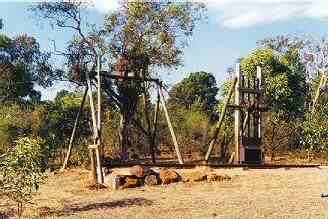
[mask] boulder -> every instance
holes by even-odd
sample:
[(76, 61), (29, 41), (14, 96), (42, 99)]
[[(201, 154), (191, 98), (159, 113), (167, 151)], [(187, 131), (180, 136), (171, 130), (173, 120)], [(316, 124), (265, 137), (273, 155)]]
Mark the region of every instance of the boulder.
[(176, 171), (168, 169), (166, 170), (161, 170), (159, 174), (162, 184), (168, 184), (176, 182), (179, 182), (181, 178), (179, 174)]
[(148, 167), (139, 165), (137, 165), (130, 168), (130, 174), (139, 178), (142, 178), (148, 175), (150, 175), (154, 172)]
[(212, 173), (208, 173), (207, 176), (207, 180), (208, 182), (223, 181), (227, 181), (231, 180), (231, 177), (225, 174), (221, 175), (218, 174), (214, 172), (210, 172)]
[(150, 175), (146, 176), (144, 180), (144, 184), (147, 186), (151, 186), (158, 185), (159, 183), (159, 181), (156, 175)]
[(139, 186), (141, 185), (139, 184), (141, 184), (139, 179), (135, 177), (129, 176), (127, 176), (126, 178), (125, 176), (124, 183), (121, 187), (121, 189), (130, 188), (135, 188)]
[(117, 190), (123, 185), (124, 181), (124, 176), (123, 176), (112, 174), (108, 175), (107, 174), (104, 178), (104, 183), (108, 188), (113, 190)]

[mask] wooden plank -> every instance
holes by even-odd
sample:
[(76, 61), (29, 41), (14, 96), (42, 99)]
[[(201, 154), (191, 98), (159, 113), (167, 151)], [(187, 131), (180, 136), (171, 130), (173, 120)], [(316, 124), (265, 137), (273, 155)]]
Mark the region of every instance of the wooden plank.
[(229, 102), (233, 93), (237, 82), (237, 78), (234, 78), (233, 80), (227, 96), (225, 100), (224, 105), (222, 109), (218, 123), (216, 125), (214, 132), (214, 134), (211, 141), (205, 157), (205, 161), (208, 161), (209, 159), (215, 144), (219, 133), (222, 125), (223, 123), (227, 108)]
[(159, 90), (161, 98), (160, 98), (164, 112), (167, 122), (171, 135), (174, 145), (176, 153), (177, 153), (178, 160), (180, 164), (183, 164), (184, 162), (180, 152), (179, 145), (178, 145), (174, 130), (172, 125), (170, 119), (166, 105), (163, 93), (162, 88), (163, 87), (159, 86)]

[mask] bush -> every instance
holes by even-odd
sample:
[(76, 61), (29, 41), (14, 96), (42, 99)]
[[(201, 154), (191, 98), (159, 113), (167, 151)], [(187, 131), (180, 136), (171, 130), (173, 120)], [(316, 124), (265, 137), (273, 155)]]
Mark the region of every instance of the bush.
[(23, 208), (23, 203), (27, 203), (32, 199), (33, 191), (38, 189), (40, 183), (44, 180), (45, 176), (44, 172), (47, 166), (47, 148), (42, 139), (38, 138), (33, 139), (31, 138), (25, 137), (17, 140), (15, 147), (11, 149), (8, 153), (1, 156), (0, 161), (0, 195), (3, 195), (14, 201), (18, 203), (18, 215), (21, 216)]
[(304, 148), (311, 151), (319, 152), (323, 152), (328, 151), (328, 118), (327, 113), (328, 105), (324, 103), (321, 107), (315, 114), (309, 115), (307, 117), (303, 124), (303, 134), (302, 143), (304, 144)]

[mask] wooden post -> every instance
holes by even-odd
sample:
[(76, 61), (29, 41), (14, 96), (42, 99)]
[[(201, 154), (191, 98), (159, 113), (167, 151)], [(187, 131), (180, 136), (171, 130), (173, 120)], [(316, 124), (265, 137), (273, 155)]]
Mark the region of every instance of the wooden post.
[[(88, 72), (86, 72), (86, 76), (88, 88), (88, 92), (89, 96), (90, 105), (92, 120), (93, 130), (94, 144), (97, 144), (98, 146), (98, 147), (95, 152), (96, 152), (96, 158), (97, 168), (96, 166), (97, 171), (97, 175), (98, 183), (102, 184), (103, 183), (102, 170), (100, 156), (99, 149), (99, 145), (96, 143), (100, 143), (98, 141), (98, 133), (97, 122), (96, 117), (94, 104), (93, 99), (92, 89), (90, 80)], [(89, 149), (93, 151), (95, 149)], [(94, 168), (93, 166), (92, 168)], [(92, 153), (93, 155), (93, 152)]]
[(101, 157), (105, 156), (104, 155), (104, 150), (101, 139), (102, 135), (101, 137), (101, 79), (100, 75), (101, 67), (100, 58), (98, 55), (97, 60), (97, 83), (98, 81), (97, 88), (97, 99), (98, 103), (97, 116), (97, 120), (98, 138), (98, 143), (101, 149)]
[[(257, 126), (258, 132), (257, 137), (261, 139), (262, 139), (262, 114), (259, 110), (258, 115), (258, 119), (257, 117), (258, 121), (257, 124), (258, 128)], [(258, 87), (258, 91), (262, 92), (262, 74), (261, 67), (258, 66), (257, 69), (257, 73)], [(260, 98), (258, 98), (259, 103), (263, 102), (262, 101), (262, 94), (259, 94)]]
[(222, 109), (220, 117), (215, 129), (213, 137), (211, 141), (207, 152), (205, 157), (205, 161), (208, 161), (209, 159), (215, 144), (220, 130), (225, 116), (227, 107), (229, 103), (231, 97), (234, 91), (236, 83), (237, 83), (237, 78), (234, 78), (232, 82), (232, 84), (228, 93), (228, 95), (224, 103), (223, 109)]
[[(240, 163), (240, 109), (235, 109), (234, 116), (235, 117), (234, 122), (235, 120), (234, 128), (235, 150), (235, 163), (238, 164)], [(240, 94), (239, 90), (240, 86), (240, 63), (236, 64), (236, 72), (235, 72), (237, 80), (235, 88), (235, 105), (239, 106), (240, 104)]]
[(69, 160), (71, 155), (73, 143), (75, 136), (76, 130), (80, 116), (82, 112), (83, 108), (86, 98), (88, 90), (88, 87), (86, 87), (84, 93), (82, 101), (78, 112), (75, 120), (74, 125), (70, 139), (69, 144), (68, 150), (64, 161), (61, 169), (59, 170), (62, 171), (67, 167), (68, 163)]
[(163, 93), (162, 88), (163, 87), (159, 86), (160, 95), (161, 97), (160, 99), (163, 107), (164, 113), (165, 114), (168, 125), (172, 138), (174, 144), (175, 150), (177, 154), (178, 158), (180, 164), (183, 164), (184, 162), (180, 152), (179, 146), (177, 142), (176, 136), (175, 135), (174, 130), (172, 126), (166, 105)]
[[(101, 79), (100, 75), (101, 67), (100, 57), (98, 55), (97, 60), (97, 77), (98, 87), (97, 91), (98, 107), (97, 129), (98, 133), (96, 153), (97, 163), (98, 178), (98, 182), (99, 184), (103, 184), (104, 183), (104, 179), (102, 169), (102, 158), (104, 155), (104, 150), (101, 139), (102, 135), (101, 137)], [(100, 151), (101, 149), (101, 153)]]

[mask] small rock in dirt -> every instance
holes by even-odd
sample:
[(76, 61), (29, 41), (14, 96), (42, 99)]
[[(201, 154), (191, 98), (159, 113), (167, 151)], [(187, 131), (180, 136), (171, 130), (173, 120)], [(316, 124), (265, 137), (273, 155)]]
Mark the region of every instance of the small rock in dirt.
[(157, 185), (159, 184), (158, 179), (156, 175), (149, 175), (145, 177), (144, 184), (148, 186), (152, 186)]
[(176, 171), (168, 169), (169, 170), (161, 170), (159, 174), (160, 174), (160, 178), (162, 182), (162, 184), (168, 184), (176, 182), (179, 182), (181, 178), (179, 174)]
[(128, 176), (128, 177), (125, 178), (125, 181), (121, 188), (121, 189), (130, 188), (135, 188), (139, 186), (140, 184), (140, 180), (137, 178)]
[(146, 176), (151, 174), (153, 171), (149, 168), (144, 166), (138, 165), (131, 167), (130, 170), (131, 175), (133, 175), (137, 177), (142, 178)]
[(225, 174), (224, 175), (220, 175), (216, 173), (212, 172), (212, 173), (207, 174), (207, 180), (208, 182), (221, 181), (226, 181), (224, 180), (228, 181), (231, 180), (231, 177)]

